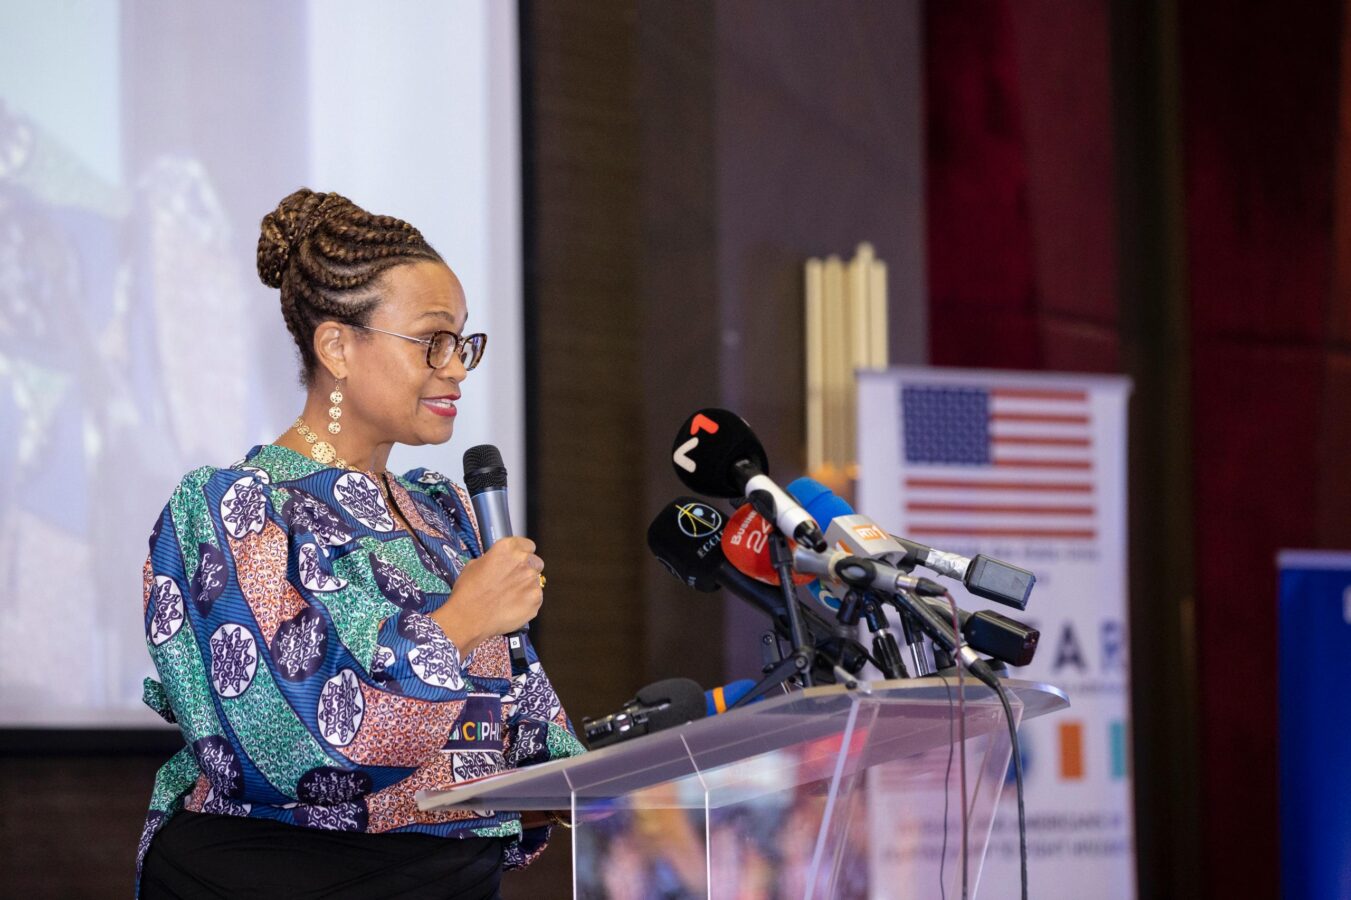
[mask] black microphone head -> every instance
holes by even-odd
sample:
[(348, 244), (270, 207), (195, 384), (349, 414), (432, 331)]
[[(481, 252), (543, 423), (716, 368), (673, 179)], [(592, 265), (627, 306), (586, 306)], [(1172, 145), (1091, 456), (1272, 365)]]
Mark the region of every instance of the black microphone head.
[(764, 449), (747, 423), (734, 413), (720, 408), (704, 408), (691, 415), (682, 425), (673, 442), (672, 459), (676, 474), (689, 489), (698, 493), (718, 497), (738, 497), (743, 495), (745, 483), (749, 476), (741, 464), (745, 463), (756, 472), (768, 474), (769, 468)]
[(647, 533), (648, 546), (657, 559), (678, 579), (701, 592), (712, 592), (718, 589), (718, 573), (725, 559), (720, 545), (726, 518), (709, 503), (694, 497), (678, 497), (662, 509), (653, 519)]
[(990, 610), (982, 610), (970, 615), (962, 625), (963, 635), (974, 650), (1016, 666), (1025, 666), (1031, 664), (1038, 646), (1040, 634), (1038, 630), (1024, 623)]
[[(724, 588), (770, 617), (777, 632), (786, 639), (791, 633), (780, 590), (744, 574), (727, 560), (722, 548), (725, 518), (715, 507), (694, 497), (679, 497), (662, 509), (653, 520), (648, 531), (648, 545), (658, 561), (679, 580), (701, 592), (712, 593)], [(844, 667), (856, 675), (867, 662), (867, 654), (841, 630), (808, 608), (802, 607), (803, 622), (817, 646), (833, 660), (842, 658)], [(831, 664), (818, 654), (815, 674), (824, 684), (836, 679)]]
[(644, 708), (665, 707), (651, 710), (647, 715), (649, 733), (676, 726), (705, 716), (707, 711), (704, 690), (697, 682), (687, 678), (670, 678), (648, 685), (637, 692), (635, 701)]
[(981, 554), (973, 558), (964, 578), (964, 582), (969, 591), (977, 596), (1023, 610), (1027, 607), (1030, 595), (1036, 580), (1035, 574), (1030, 571)]
[(489, 444), (482, 444), (470, 448), (463, 454), (463, 464), (465, 484), (471, 495), (485, 491), (506, 489), (507, 471), (500, 452), (496, 446)]

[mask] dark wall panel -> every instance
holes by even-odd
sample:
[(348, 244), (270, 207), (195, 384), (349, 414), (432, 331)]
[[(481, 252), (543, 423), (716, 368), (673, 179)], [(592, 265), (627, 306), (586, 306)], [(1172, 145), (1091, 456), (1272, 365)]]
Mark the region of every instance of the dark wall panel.
[[(727, 405), (748, 418), (764, 440), (777, 476), (789, 480), (803, 468), (802, 265), (809, 256), (850, 255), (859, 241), (870, 240), (891, 267), (896, 359), (919, 362), (924, 342), (918, 3), (651, 3), (613, 5), (579, 14), (575, 4), (527, 4), (534, 19), (534, 154), (533, 278), (536, 313), (537, 518), (541, 535), (566, 533), (584, 494), (595, 511), (611, 510), (604, 550), (578, 553), (567, 578), (599, 563), (603, 574), (587, 600), (552, 592), (541, 630), (566, 648), (585, 627), (582, 660), (549, 663), (594, 709), (655, 678), (685, 675), (710, 685), (758, 669), (758, 615), (727, 594), (701, 598), (675, 581), (649, 556), (643, 537), (649, 517), (683, 490), (668, 460), (675, 426), (702, 405)], [(601, 318), (615, 350), (602, 377), (548, 346), (569, 343), (580, 322)], [(610, 422), (585, 439), (610, 442), (588, 457), (564, 422)], [(600, 268), (617, 278), (578, 289), (575, 272)], [(623, 597), (621, 605), (594, 598), (600, 587)], [(552, 481), (570, 478), (578, 487), (555, 487)], [(551, 613), (563, 601), (575, 611)]]
[[(716, 224), (717, 295), (721, 361), (720, 402), (747, 418), (764, 442), (775, 476), (785, 483), (805, 470), (803, 264), (807, 258), (836, 254), (849, 259), (860, 242), (868, 241), (887, 264), (892, 362), (916, 364), (925, 360), (927, 325), (923, 255), (922, 54), (919, 2), (781, 3), (768, 0), (716, 4)], [(763, 626), (759, 614), (739, 602), (727, 610), (727, 678), (753, 675), (759, 664), (754, 641)]]
[(135, 854), (150, 796), (154, 773), (170, 754), (105, 756), (23, 755), (0, 755), (0, 896), (46, 898), (130, 896), (135, 878)]
[[(694, 409), (719, 403), (725, 362), (721, 354), (723, 327), (719, 311), (716, 190), (717, 152), (715, 72), (716, 38), (712, 2), (637, 3), (639, 62), (636, 96), (641, 122), (641, 215), (639, 291), (629, 300), (640, 313), (641, 329), (642, 442), (632, 448), (642, 457), (633, 461), (644, 475), (643, 492), (633, 499), (646, 525), (674, 497), (691, 493), (675, 478), (669, 455), (677, 426)], [(647, 632), (644, 647), (646, 670), (650, 678), (689, 677), (709, 687), (723, 682), (723, 613), (732, 599), (724, 592), (700, 596), (675, 580), (647, 553), (641, 530), (629, 537), (640, 574)]]
[(631, 460), (634, 421), (639, 415), (637, 310), (632, 301), (638, 288), (637, 111), (632, 97), (636, 61), (631, 3), (527, 3), (522, 5), (523, 89), (528, 117), (524, 124), (527, 270), (526, 289), (529, 312), (533, 535), (547, 564), (550, 581), (539, 627), (547, 667), (574, 718), (609, 711), (633, 685), (617, 684), (614, 671), (641, 671), (641, 617), (636, 614), (637, 581), (630, 556), (642, 513), (627, 500), (639, 491), (639, 478)]

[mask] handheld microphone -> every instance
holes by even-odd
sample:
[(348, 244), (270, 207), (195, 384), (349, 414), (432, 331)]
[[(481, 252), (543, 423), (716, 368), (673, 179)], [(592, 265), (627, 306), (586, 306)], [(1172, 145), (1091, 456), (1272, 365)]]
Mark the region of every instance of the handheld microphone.
[[(776, 633), (783, 638), (790, 639), (791, 631), (780, 591), (745, 574), (728, 561), (722, 549), (725, 520), (722, 513), (703, 500), (691, 497), (678, 497), (659, 511), (650, 524), (647, 535), (648, 546), (655, 557), (678, 580), (702, 593), (711, 593), (723, 588), (753, 605), (771, 619)], [(836, 662), (851, 675), (859, 673), (868, 660), (866, 651), (846, 632), (807, 607), (799, 605), (804, 626), (819, 652), (814, 674), (821, 681), (834, 681), (833, 667)]]
[(720, 408), (704, 408), (691, 415), (680, 428), (673, 443), (672, 460), (677, 475), (688, 488), (698, 493), (727, 498), (746, 496), (764, 516), (774, 522), (785, 536), (818, 551), (825, 550), (825, 539), (817, 522), (768, 475), (768, 461), (762, 446), (748, 425), (734, 413)]
[[(907, 571), (918, 565), (961, 582), (974, 595), (1022, 610), (1026, 608), (1036, 577), (1032, 572), (982, 554), (970, 558), (932, 548), (919, 543), (887, 534), (878, 526), (875, 531), (867, 531), (867, 524), (850, 519), (841, 526), (857, 537), (861, 527), (869, 540), (860, 539), (850, 548), (859, 555), (881, 555), (890, 564)], [(832, 526), (835, 521), (856, 514), (849, 504), (821, 483), (806, 477), (791, 482), (787, 490), (823, 525)], [(827, 539), (833, 542), (836, 536), (828, 530)]]
[[(499, 540), (513, 535), (506, 490), (507, 471), (498, 448), (490, 443), (470, 447), (463, 455), (464, 478), (478, 524), (484, 553)], [(530, 628), (527, 622), (519, 631), (505, 635), (514, 673), (518, 675), (526, 670), (528, 664), (523, 637)]]
[(507, 471), (498, 448), (489, 443), (469, 448), (463, 455), (464, 478), (479, 527), (483, 547), (485, 551), (500, 539), (513, 534), (507, 497)]

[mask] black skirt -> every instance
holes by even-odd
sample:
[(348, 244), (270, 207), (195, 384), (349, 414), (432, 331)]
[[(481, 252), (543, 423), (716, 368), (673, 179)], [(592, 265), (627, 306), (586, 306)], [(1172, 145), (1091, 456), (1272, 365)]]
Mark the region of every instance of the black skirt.
[(183, 812), (173, 815), (155, 836), (144, 860), (140, 884), (141, 899), (210, 897), (299, 898), (364, 898), (492, 900), (499, 897), (504, 838), (450, 838), (418, 833), (371, 834), (310, 829), (264, 819)]

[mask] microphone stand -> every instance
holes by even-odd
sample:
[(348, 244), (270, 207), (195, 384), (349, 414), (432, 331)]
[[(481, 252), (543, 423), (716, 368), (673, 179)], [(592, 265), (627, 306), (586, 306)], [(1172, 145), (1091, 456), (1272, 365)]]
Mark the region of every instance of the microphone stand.
[(837, 614), (837, 619), (843, 626), (856, 628), (861, 617), (865, 620), (873, 636), (872, 646), (875, 659), (875, 663), (886, 679), (906, 678), (907, 674), (896, 639), (890, 630), (888, 621), (882, 606), (871, 592), (852, 588), (846, 592)]
[[(794, 583), (792, 579), (792, 554), (788, 547), (787, 540), (776, 527), (769, 535), (771, 561), (779, 577), (781, 593), (788, 616), (792, 645), (795, 654), (806, 647), (805, 632), (797, 602)], [(802, 671), (801, 678), (804, 687), (812, 687), (813, 681), (809, 665)]]
[(730, 706), (729, 710), (746, 705), (794, 677), (805, 687), (813, 686), (814, 680), (811, 672), (814, 648), (806, 639), (792, 579), (792, 555), (786, 539), (776, 527), (768, 534), (771, 561), (779, 577), (781, 593), (789, 621), (791, 652), (772, 667), (767, 674), (744, 695)]
[(925, 651), (925, 640), (920, 623), (903, 607), (897, 604), (901, 626), (911, 664), (915, 677), (922, 677), (935, 674), (936, 668), (935, 664)]

